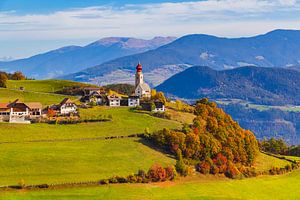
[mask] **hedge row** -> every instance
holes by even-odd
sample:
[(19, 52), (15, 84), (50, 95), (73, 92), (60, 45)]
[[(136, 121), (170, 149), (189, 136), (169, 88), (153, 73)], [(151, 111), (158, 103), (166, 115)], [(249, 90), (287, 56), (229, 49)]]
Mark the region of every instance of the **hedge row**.
[(121, 176), (115, 176), (108, 179), (102, 179), (98, 181), (76, 182), (63, 183), (55, 184), (47, 184), (29, 185), (25, 185), (24, 179), (23, 181), (22, 179), (18, 185), (7, 186), (1, 188), (22, 189), (44, 189), (53, 188), (64, 187), (79, 186), (86, 185), (86, 186), (111, 184), (134, 183), (144, 183), (157, 182), (161, 182), (169, 180), (173, 180), (177, 177), (177, 173), (174, 166), (165, 167), (165, 168), (160, 165), (156, 164), (155, 164), (146, 172), (143, 170), (139, 170), (137, 174), (133, 174), (125, 177)]

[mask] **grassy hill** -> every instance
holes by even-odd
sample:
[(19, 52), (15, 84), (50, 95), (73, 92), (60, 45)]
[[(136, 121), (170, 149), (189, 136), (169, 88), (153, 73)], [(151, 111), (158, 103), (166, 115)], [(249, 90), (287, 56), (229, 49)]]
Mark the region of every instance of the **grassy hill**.
[(138, 139), (134, 138), (128, 139), (100, 140), (83, 141), (58, 142), (51, 142), (19, 143), (11, 144), (1, 144), (2, 151), (0, 153), (0, 175), (1, 173), (0, 185), (12, 185), (17, 184), (22, 178), (27, 184), (58, 183), (88, 181), (96, 181), (105, 178), (109, 178), (115, 175), (119, 175), (126, 176), (135, 173), (140, 169), (147, 170), (155, 163), (159, 163), (163, 165), (170, 165), (175, 163), (175, 160), (142, 144)]
[(16, 81), (14, 80), (11, 80), (7, 81), (7, 88), (10, 89), (19, 89), (20, 87), (24, 87), (26, 91), (33, 91), (38, 92), (53, 93), (61, 90), (65, 87), (76, 87), (80, 86), (81, 87), (86, 87), (91, 86), (93, 85), (76, 82), (64, 80), (20, 80)]
[(44, 107), (48, 106), (46, 105), (56, 104), (60, 102), (65, 98), (67, 97), (72, 99), (73, 100), (77, 100), (77, 98), (64, 95), (60, 95), (56, 94), (46, 93), (32, 92), (15, 90), (7, 89), (0, 88), (0, 102), (6, 102), (13, 101), (17, 99), (18, 99), (25, 102), (41, 102), (43, 106)]
[(111, 122), (89, 123), (70, 125), (55, 125), (41, 124), (21, 125), (4, 123), (0, 124), (0, 143), (2, 151), (0, 154), (0, 172), (1, 176), (0, 185), (16, 184), (20, 179), (24, 179), (27, 184), (46, 183), (55, 183), (70, 182), (92, 180), (94, 181), (103, 178), (108, 178), (114, 175), (127, 175), (135, 172), (140, 169), (147, 170), (153, 163), (168, 164), (174, 164), (174, 160), (161, 153), (150, 148), (137, 138), (125, 139), (103, 140), (107, 136), (124, 136), (132, 134), (143, 133), (145, 128), (149, 127), (151, 132), (165, 127), (174, 128), (180, 128), (180, 123), (174, 121), (155, 118), (146, 114), (132, 112), (127, 108), (106, 108), (94, 107), (96, 108), (80, 110), (83, 116), (111, 115), (113, 119)]

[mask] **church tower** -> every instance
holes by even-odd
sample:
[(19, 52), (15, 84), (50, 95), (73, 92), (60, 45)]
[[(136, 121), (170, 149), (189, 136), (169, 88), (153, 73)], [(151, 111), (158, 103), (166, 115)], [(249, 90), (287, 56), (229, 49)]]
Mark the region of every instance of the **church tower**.
[(139, 85), (144, 83), (142, 69), (142, 64), (141, 66), (140, 61), (136, 67), (135, 83), (135, 87), (137, 87)]
[(142, 66), (139, 61), (139, 63), (136, 67), (135, 82), (135, 95), (140, 97), (141, 98), (150, 98), (151, 96), (151, 89), (148, 84), (144, 82), (144, 79), (142, 71)]

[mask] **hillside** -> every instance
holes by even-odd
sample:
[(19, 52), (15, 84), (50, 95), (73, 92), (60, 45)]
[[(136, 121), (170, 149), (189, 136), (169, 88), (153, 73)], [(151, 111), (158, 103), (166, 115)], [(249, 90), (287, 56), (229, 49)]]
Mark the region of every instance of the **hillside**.
[(174, 37), (156, 37), (150, 40), (131, 38), (109, 37), (111, 38), (104, 38), (85, 46), (68, 46), (34, 56), (28, 58), (5, 62), (0, 62), (0, 70), (8, 71), (9, 72), (19, 70), (25, 73), (28, 77), (32, 77), (38, 79), (52, 78), (58, 76), (76, 72), (92, 66), (98, 65), (107, 61), (120, 57), (134, 54), (157, 48), (174, 40)]
[(91, 68), (81, 71), (61, 78), (66, 79), (88, 82), (95, 82), (100, 83), (105, 82), (105, 84), (114, 83), (118, 80), (124, 82), (130, 82), (130, 78), (133, 74), (137, 62), (140, 61), (144, 67), (145, 77), (148, 82), (153, 85), (157, 85), (173, 75), (191, 66), (195, 65), (208, 66), (214, 69), (222, 70), (245, 66), (276, 67), (298, 68), (300, 55), (298, 48), (300, 44), (300, 31), (286, 30), (276, 30), (265, 34), (247, 38), (224, 38), (208, 35), (199, 34), (183, 36), (173, 42), (153, 50), (142, 53), (116, 59)]
[(188, 69), (180, 73), (175, 75), (157, 87), (157, 89), (171, 95), (187, 99), (198, 99), (203, 97), (207, 97), (213, 99), (242, 99), (253, 103), (267, 105), (284, 105), (289, 104), (296, 105), (300, 105), (300, 72), (292, 70), (279, 68), (244, 67), (229, 70), (217, 71), (210, 68), (197, 66)]
[(21, 87), (23, 87), (25, 91), (37, 92), (54, 93), (62, 90), (63, 88), (68, 87), (95, 87), (94, 85), (64, 80), (16, 80), (18, 81), (12, 80), (8, 80), (7, 83), (7, 89), (15, 89), (17, 90)]
[[(0, 188), (0, 196), (5, 199), (51, 199), (55, 198), (72, 199), (76, 198), (83, 199), (119, 199), (121, 194), (123, 199), (139, 199), (144, 198), (147, 192), (151, 192), (153, 199), (177, 198), (184, 199), (188, 196), (198, 198), (204, 196), (210, 199), (220, 197), (219, 193), (225, 189), (221, 197), (248, 197), (251, 190), (258, 190), (258, 196), (263, 198), (265, 193), (260, 188), (271, 182), (280, 191), (284, 191), (278, 185), (283, 183), (293, 189), (295, 181), (298, 177), (298, 171), (285, 175), (273, 177), (263, 177), (240, 180), (230, 180), (221, 175), (200, 175), (198, 172), (185, 178), (180, 177), (176, 180), (171, 182), (135, 184), (131, 183), (114, 185), (89, 187), (85, 185), (74, 186), (70, 183), (87, 182), (115, 176), (127, 176), (141, 170), (146, 170), (156, 162), (165, 167), (176, 163), (175, 156), (159, 149), (154, 147), (150, 141), (142, 137), (136, 137), (135, 134), (144, 133), (145, 129), (153, 133), (162, 129), (178, 131), (182, 128), (182, 122), (188, 122), (178, 118), (181, 112), (172, 110), (172, 115), (176, 118), (169, 120), (153, 117), (148, 114), (135, 112), (126, 107), (118, 108), (102, 107), (99, 106), (87, 109), (82, 108), (78, 111), (82, 117), (105, 116), (111, 116), (112, 121), (63, 125), (39, 123), (33, 124), (20, 124), (0, 123), (0, 142), (2, 149), (0, 156), (0, 173), (2, 177), (0, 185), (15, 185), (24, 181), (25, 185), (38, 184), (53, 184), (68, 183), (66, 186), (59, 186), (53, 189), (24, 189), (18, 190), (6, 188)], [(229, 156), (234, 155), (234, 162), (253, 163), (257, 171), (265, 171), (272, 167), (285, 167), (289, 162), (260, 153), (254, 163), (252, 152), (257, 148), (255, 139), (252, 133), (244, 130), (227, 115), (213, 103), (202, 100), (195, 109), (197, 117), (192, 126), (192, 131), (186, 134), (186, 140), (172, 140), (172, 142), (183, 141), (187, 144), (182, 149), (184, 157), (200, 158), (198, 153), (202, 153), (213, 158), (220, 151)], [(50, 80), (48, 81), (33, 81), (23, 82), (9, 81), (10, 87), (23, 85), (31, 91), (26, 92), (12, 89), (1, 89), (1, 98), (7, 99), (12, 98), (12, 91), (17, 96), (27, 93), (35, 101), (41, 100), (48, 104), (52, 96), (62, 97), (59, 95), (53, 94), (51, 88), (61, 89), (62, 87), (76, 85), (75, 82)], [(190, 122), (194, 115), (185, 112), (181, 117), (188, 118)], [(295, 193), (286, 192), (285, 198), (293, 197)], [(203, 144), (209, 144), (204, 149)], [(197, 147), (197, 152), (192, 150)], [(116, 197), (115, 191), (119, 193)]]

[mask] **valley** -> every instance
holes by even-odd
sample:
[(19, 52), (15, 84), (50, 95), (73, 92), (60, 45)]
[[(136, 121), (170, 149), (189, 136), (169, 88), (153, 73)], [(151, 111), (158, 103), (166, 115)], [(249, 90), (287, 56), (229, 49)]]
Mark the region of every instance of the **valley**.
[[(146, 140), (135, 135), (144, 133), (146, 129), (151, 133), (166, 128), (180, 130), (183, 123), (191, 124), (195, 115), (190, 113), (177, 111), (175, 104), (169, 103), (170, 108), (166, 112), (170, 115), (170, 119), (163, 119), (152, 116), (145, 112), (138, 112), (126, 107), (113, 108), (104, 106), (97, 106), (90, 108), (79, 108), (80, 116), (86, 118), (94, 117), (100, 114), (104, 116), (111, 116), (112, 121), (61, 125), (40, 123), (32, 124), (19, 124), (1, 123), (0, 136), (0, 144), (3, 150), (0, 154), (0, 198), (7, 199), (51, 199), (55, 198), (72, 199), (76, 198), (87, 199), (111, 198), (116, 199), (140, 199), (147, 194), (151, 194), (151, 199), (160, 199), (164, 198), (177, 199), (203, 198), (212, 199), (237, 199), (245, 197), (253, 199), (263, 199), (274, 194), (262, 192), (261, 187), (271, 187), (279, 190), (279, 185), (291, 183), (298, 178), (299, 169), (285, 175), (273, 176), (266, 175), (242, 180), (227, 179), (224, 175), (203, 175), (197, 172), (187, 177), (179, 177), (174, 181), (170, 181), (159, 183), (135, 184), (113, 184), (98, 186), (58, 186), (64, 183), (92, 182), (117, 176), (125, 176), (135, 173), (139, 170), (146, 170), (154, 164), (158, 163), (164, 166), (174, 165), (177, 160), (174, 156), (158, 149)], [(25, 100), (33, 100), (44, 99), (43, 104), (45, 106), (64, 97), (63, 94), (54, 94), (63, 88), (77, 86), (79, 83), (52, 80), (46, 81), (33, 81), (8, 81), (8, 89), (2, 89), (1, 99), (9, 100), (18, 96)], [(285, 167), (290, 162), (259, 153), (255, 166), (258, 172), (263, 172), (273, 167)], [(50, 189), (24, 189), (18, 190), (6, 188), (5, 186), (19, 184), (20, 180), (26, 185), (42, 184), (53, 185)], [(282, 194), (293, 199), (297, 193), (286, 192)], [(79, 98), (73, 95), (72, 100), (79, 103)], [(249, 196), (249, 192), (255, 190), (255, 196)], [(24, 87), (25, 91), (17, 91), (18, 87)], [(90, 86), (79, 84), (79, 86)], [(291, 184), (291, 189), (295, 186)]]

